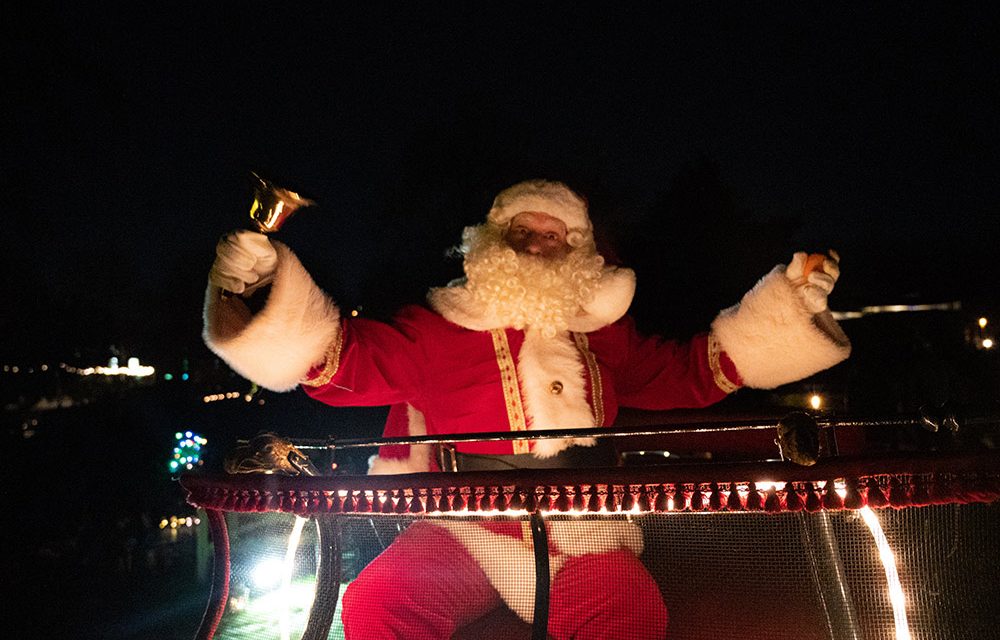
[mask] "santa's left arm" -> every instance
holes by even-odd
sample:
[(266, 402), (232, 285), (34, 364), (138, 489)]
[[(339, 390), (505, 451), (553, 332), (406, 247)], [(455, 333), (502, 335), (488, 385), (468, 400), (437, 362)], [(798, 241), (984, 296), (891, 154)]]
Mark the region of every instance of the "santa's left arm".
[(827, 298), (839, 276), (839, 258), (832, 251), (830, 256), (808, 256), (804, 253), (796, 253), (788, 266), (779, 265), (756, 284), (738, 304), (721, 312), (713, 323), (710, 336), (733, 363), (744, 385), (752, 388), (769, 389), (804, 378), (840, 363), (850, 355), (851, 346), (848, 338), (833, 318), (827, 306)]
[(741, 387), (771, 388), (806, 377), (836, 364), (847, 358), (850, 352), (850, 343), (826, 307), (826, 299), (840, 273), (835, 257), (815, 256), (809, 261), (818, 268), (809, 274), (806, 254), (796, 254), (789, 266), (778, 266), (747, 293), (739, 304), (720, 313), (709, 332), (696, 335), (690, 341), (675, 341), (638, 334), (628, 316), (616, 324), (621, 342), (609, 351), (620, 354), (620, 358), (613, 357), (616, 389), (621, 406), (652, 410), (704, 407), (717, 402)]

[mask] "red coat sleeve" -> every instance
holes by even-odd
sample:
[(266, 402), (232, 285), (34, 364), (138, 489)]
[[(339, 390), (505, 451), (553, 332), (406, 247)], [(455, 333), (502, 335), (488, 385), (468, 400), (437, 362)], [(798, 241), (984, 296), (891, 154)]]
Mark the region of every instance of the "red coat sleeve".
[(328, 382), (319, 386), (302, 385), (307, 394), (327, 404), (339, 406), (380, 406), (412, 401), (419, 392), (420, 372), (424, 369), (426, 360), (422, 345), (419, 312), (406, 309), (390, 323), (357, 318), (344, 321), (337, 369)]
[(718, 402), (737, 389), (741, 383), (734, 365), (708, 333), (698, 334), (688, 341), (667, 340), (657, 336), (643, 336), (637, 331), (631, 318), (627, 317), (615, 324), (618, 334), (616, 342), (620, 341), (623, 347), (616, 363), (615, 384), (620, 405), (647, 410), (665, 410), (677, 408), (699, 408)]

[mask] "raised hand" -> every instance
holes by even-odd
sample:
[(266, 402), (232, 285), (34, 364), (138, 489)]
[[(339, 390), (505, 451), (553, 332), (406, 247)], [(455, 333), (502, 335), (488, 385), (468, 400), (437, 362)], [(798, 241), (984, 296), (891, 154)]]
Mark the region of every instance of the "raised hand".
[(230, 292), (247, 296), (257, 289), (270, 283), (277, 268), (277, 254), (269, 239), (261, 233), (245, 230), (237, 230), (222, 236), (216, 248), (216, 257), (209, 274), (209, 282), (213, 285)]
[(796, 252), (786, 269), (785, 275), (799, 293), (807, 309), (814, 314), (824, 312), (828, 307), (828, 297), (832, 291), (840, 275), (839, 256), (836, 251), (830, 250), (827, 255), (821, 254), (807, 254), (803, 252)]

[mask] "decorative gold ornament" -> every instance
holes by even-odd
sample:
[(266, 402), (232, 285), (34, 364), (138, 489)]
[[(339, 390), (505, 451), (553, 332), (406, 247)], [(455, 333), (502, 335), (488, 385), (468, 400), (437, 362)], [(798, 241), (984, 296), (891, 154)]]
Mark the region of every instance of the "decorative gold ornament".
[(810, 415), (803, 412), (793, 412), (782, 418), (778, 423), (776, 444), (778, 444), (782, 457), (802, 466), (810, 466), (816, 463), (820, 454), (820, 433), (817, 421)]
[(256, 473), (289, 475), (293, 476), (302, 475), (320, 475), (307, 456), (298, 449), (289, 441), (273, 433), (261, 433), (249, 440), (247, 444), (238, 446), (227, 454), (223, 465), (226, 472), (232, 474)]

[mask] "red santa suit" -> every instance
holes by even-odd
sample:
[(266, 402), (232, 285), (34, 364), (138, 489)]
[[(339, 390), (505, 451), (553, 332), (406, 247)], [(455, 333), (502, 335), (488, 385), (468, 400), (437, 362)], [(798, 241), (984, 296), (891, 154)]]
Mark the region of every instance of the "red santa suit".
[[(385, 436), (596, 427), (613, 424), (620, 406), (657, 410), (711, 405), (743, 385), (766, 389), (797, 380), (842, 361), (849, 353), (849, 342), (831, 317), (811, 314), (779, 265), (735, 306), (720, 313), (709, 331), (683, 343), (639, 335), (627, 313), (634, 291), (634, 275), (627, 269), (606, 268), (595, 296), (563, 330), (550, 337), (532, 329), (514, 330), (483, 311), (463, 284), (431, 290), (427, 306), (407, 306), (388, 323), (358, 318), (342, 318), (335, 303), (318, 288), (291, 250), (275, 241), (279, 262), (265, 308), (253, 316), (238, 297), (223, 298), (214, 286), (206, 293), (205, 340), (238, 373), (271, 390), (287, 390), (301, 384), (309, 395), (332, 406), (392, 405)], [(350, 585), (343, 603), (347, 637), (445, 638), (502, 601), (527, 622), (533, 618), (534, 564), (529, 535), (518, 521), (455, 522), (430, 520), (414, 524)], [(667, 615), (655, 583), (637, 559), (643, 545), (640, 529), (629, 521), (592, 519), (568, 522), (550, 521), (552, 589), (549, 633), (554, 638), (664, 637)], [(592, 446), (592, 438), (539, 441), (458, 443), (457, 451), (470, 454), (530, 454), (545, 458), (573, 445)], [(372, 465), (371, 473), (404, 473), (436, 469), (429, 445), (383, 447)]]
[[(431, 291), (430, 308), (407, 306), (389, 324), (359, 318), (342, 319), (335, 304), (314, 283), (291, 251), (276, 242), (280, 263), (266, 307), (253, 317), (239, 299), (220, 297), (218, 289), (210, 289), (206, 297), (206, 341), (238, 372), (272, 390), (287, 390), (301, 383), (311, 396), (333, 405), (393, 405), (385, 436), (612, 425), (620, 405), (654, 410), (711, 405), (744, 384), (767, 389), (808, 375), (838, 362), (849, 354), (849, 345), (834, 323), (819, 324), (803, 309), (781, 268), (777, 268), (757, 285), (740, 304), (720, 314), (710, 332), (683, 343), (641, 336), (625, 313), (632, 290), (631, 272), (624, 270), (610, 280), (616, 290), (605, 297), (611, 302), (574, 321), (568, 331), (549, 339), (533, 333), (490, 325), (489, 319), (464, 315), (462, 287)], [(443, 521), (435, 530), (420, 526), (367, 569), (345, 598), (345, 623), (374, 633), (398, 633), (396, 637), (447, 637), (460, 624), (470, 621), (501, 599), (526, 621), (532, 620), (534, 566), (529, 539), (519, 522), (487, 521), (482, 527)], [(634, 558), (642, 551), (642, 533), (628, 521), (551, 522), (553, 557), (552, 637), (582, 637), (576, 626), (584, 618), (594, 637), (613, 638), (592, 617), (567, 615), (571, 607), (604, 608), (629, 620), (634, 613), (651, 625), (650, 637), (662, 636), (667, 616), (652, 581)], [(412, 595), (404, 595), (408, 579), (414, 589), (428, 589), (427, 567), (419, 565), (423, 556), (416, 548), (428, 549), (435, 561), (436, 576), (449, 576), (450, 589), (436, 594), (435, 624), (398, 611)], [(435, 468), (429, 446), (386, 446), (373, 464), (372, 473), (403, 473)], [(512, 443), (460, 443), (457, 450), (469, 453), (506, 454), (525, 452)], [(591, 443), (577, 440), (549, 440), (531, 445), (531, 452), (545, 457), (573, 444)], [(634, 594), (632, 607), (623, 610), (608, 594)], [(603, 574), (593, 574), (589, 562), (604, 565), (614, 559), (615, 572), (603, 565)], [(442, 557), (457, 563), (444, 573), (436, 566)], [(588, 580), (584, 576), (602, 575), (602, 581)], [(420, 530), (426, 537), (413, 541)]]

